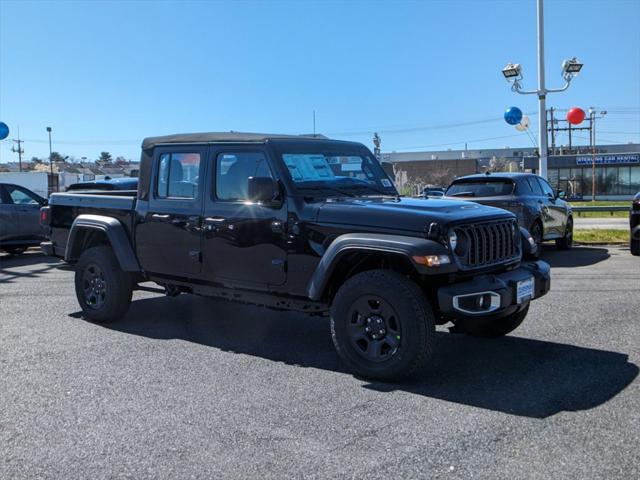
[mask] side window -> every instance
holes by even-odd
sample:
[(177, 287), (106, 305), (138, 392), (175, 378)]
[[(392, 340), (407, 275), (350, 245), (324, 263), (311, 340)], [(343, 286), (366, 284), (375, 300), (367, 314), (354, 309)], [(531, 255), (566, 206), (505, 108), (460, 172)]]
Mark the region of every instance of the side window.
[(200, 158), (200, 154), (196, 153), (161, 153), (158, 169), (156, 193), (158, 198), (196, 198), (198, 195), (198, 189)]
[(248, 177), (273, 177), (271, 172), (265, 155), (261, 152), (235, 152), (233, 153), (222, 153), (217, 156), (216, 163), (216, 197), (220, 200), (235, 201), (248, 199)]
[(517, 195), (532, 195), (532, 191), (530, 185), (527, 180), (526, 177), (519, 182), (517, 183), (516, 194)]
[(13, 204), (19, 205), (30, 204), (39, 204), (38, 200), (35, 196), (24, 190), (13, 187), (7, 187), (8, 192)]
[(534, 177), (527, 177), (526, 180), (528, 184), (529, 184), (534, 195), (540, 196), (544, 195), (542, 189), (539, 184)]
[(549, 195), (547, 196), (555, 197), (554, 191), (553, 190), (551, 186), (544, 180), (540, 178), (537, 179), (544, 193), (544, 195)]

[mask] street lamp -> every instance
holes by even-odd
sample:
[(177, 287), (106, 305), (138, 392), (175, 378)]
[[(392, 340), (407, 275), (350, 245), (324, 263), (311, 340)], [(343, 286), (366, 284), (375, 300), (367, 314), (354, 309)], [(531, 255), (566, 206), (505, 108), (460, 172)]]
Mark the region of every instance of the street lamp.
[(53, 176), (52, 155), (52, 147), (51, 136), (52, 128), (48, 126), (47, 128), (46, 126), (46, 131), (48, 132), (49, 142), (49, 147), (50, 153), (49, 157), (50, 169), (50, 178), (49, 182), (50, 188), (49, 186), (50, 193), (52, 192), (53, 188), (52, 189), (53, 183)]
[(546, 95), (549, 93), (565, 91), (569, 86), (572, 80), (581, 70), (583, 66), (575, 57), (565, 60), (562, 65), (562, 77), (565, 82), (563, 87), (555, 89), (548, 89), (545, 87), (544, 44), (544, 31), (543, 0), (537, 0), (537, 15), (538, 63), (538, 88), (535, 90), (522, 90), (521, 81), (523, 77), (521, 65), (510, 63), (503, 68), (502, 72), (506, 80), (512, 84), (511, 89), (515, 92), (521, 94), (537, 94), (539, 102), (539, 175), (547, 179), (547, 158), (548, 154), (546, 124)]

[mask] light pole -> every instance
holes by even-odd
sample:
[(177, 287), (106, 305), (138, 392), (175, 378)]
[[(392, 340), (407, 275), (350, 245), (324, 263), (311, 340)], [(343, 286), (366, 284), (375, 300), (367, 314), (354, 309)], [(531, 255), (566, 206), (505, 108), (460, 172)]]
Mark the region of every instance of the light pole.
[(539, 103), (539, 175), (546, 179), (547, 177), (547, 162), (548, 150), (547, 143), (546, 98), (547, 93), (558, 92), (562, 92), (568, 88), (573, 77), (579, 73), (583, 65), (574, 57), (563, 62), (562, 67), (562, 76), (565, 82), (563, 87), (556, 89), (547, 89), (545, 85), (544, 42), (544, 27), (543, 0), (537, 0), (537, 32), (538, 46), (537, 50), (538, 58), (538, 89), (526, 91), (521, 89), (522, 69), (520, 65), (511, 63), (507, 64), (502, 72), (506, 80), (512, 84), (512, 90), (520, 94), (537, 94)]
[(53, 177), (52, 156), (52, 145), (51, 136), (52, 128), (48, 126), (46, 129), (48, 133), (49, 141), (49, 147), (50, 153), (49, 157), (50, 169), (50, 178), (49, 183), (50, 185), (49, 190), (52, 191), (53, 181)]

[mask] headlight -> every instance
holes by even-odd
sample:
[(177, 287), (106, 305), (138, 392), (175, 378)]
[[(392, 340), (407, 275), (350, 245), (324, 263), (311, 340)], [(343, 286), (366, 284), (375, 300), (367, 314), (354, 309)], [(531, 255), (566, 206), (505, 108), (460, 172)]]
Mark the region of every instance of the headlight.
[(451, 230), (449, 233), (449, 244), (451, 248), (452, 252), (453, 251), (456, 249), (458, 240), (457, 235), (454, 230)]

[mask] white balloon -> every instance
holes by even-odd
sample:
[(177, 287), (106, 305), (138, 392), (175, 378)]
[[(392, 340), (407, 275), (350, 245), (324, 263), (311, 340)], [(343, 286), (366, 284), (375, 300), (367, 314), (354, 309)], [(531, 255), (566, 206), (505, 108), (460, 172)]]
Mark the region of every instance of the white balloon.
[(519, 131), (524, 131), (530, 128), (530, 120), (528, 116), (523, 116), (523, 117), (520, 123), (516, 125), (516, 129)]

